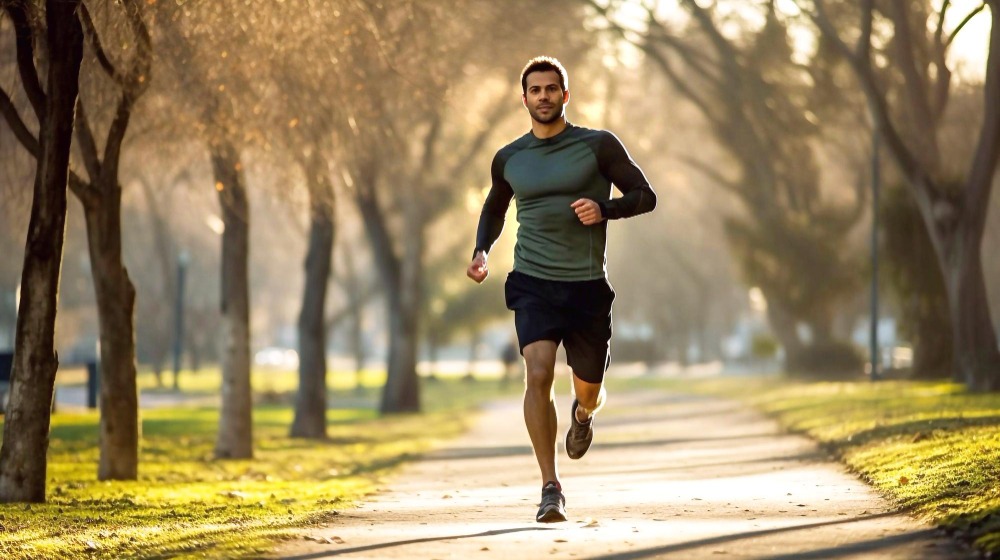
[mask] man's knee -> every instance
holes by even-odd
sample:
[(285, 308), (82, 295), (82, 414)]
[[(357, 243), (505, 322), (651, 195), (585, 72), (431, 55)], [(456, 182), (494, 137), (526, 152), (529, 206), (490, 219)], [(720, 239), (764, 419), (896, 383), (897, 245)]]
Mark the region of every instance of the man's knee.
[(554, 370), (541, 364), (529, 364), (526, 364), (525, 382), (526, 388), (530, 390), (536, 390), (546, 392), (550, 390), (554, 379)]

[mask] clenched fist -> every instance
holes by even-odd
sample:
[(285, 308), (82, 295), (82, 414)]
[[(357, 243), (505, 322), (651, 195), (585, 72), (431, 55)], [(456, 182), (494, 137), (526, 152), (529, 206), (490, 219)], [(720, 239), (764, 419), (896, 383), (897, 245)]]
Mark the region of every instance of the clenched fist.
[(597, 202), (589, 199), (582, 198), (574, 202), (571, 206), (574, 210), (578, 218), (583, 225), (588, 226), (599, 223), (604, 220), (600, 207)]
[(486, 279), (489, 273), (487, 265), (486, 253), (482, 251), (478, 251), (467, 269), (467, 276), (476, 282), (481, 283)]

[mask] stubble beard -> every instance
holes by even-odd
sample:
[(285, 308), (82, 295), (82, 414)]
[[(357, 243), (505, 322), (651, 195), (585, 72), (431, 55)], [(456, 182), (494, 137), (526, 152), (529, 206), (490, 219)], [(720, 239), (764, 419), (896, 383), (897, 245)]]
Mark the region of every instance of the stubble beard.
[(540, 116), (536, 109), (530, 109), (529, 113), (533, 120), (541, 124), (548, 125), (560, 119), (565, 114), (562, 106), (553, 105), (553, 110), (551, 114), (547, 119)]

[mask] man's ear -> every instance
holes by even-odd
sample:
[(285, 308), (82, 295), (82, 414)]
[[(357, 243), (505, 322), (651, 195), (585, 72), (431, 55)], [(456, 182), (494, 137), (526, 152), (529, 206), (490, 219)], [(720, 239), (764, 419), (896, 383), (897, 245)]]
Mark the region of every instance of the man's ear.
[(522, 95), (522, 104), (527, 108), (526, 94), (524, 92)]
[(564, 91), (564, 96), (563, 103), (564, 105), (568, 103), (570, 99), (570, 92), (568, 89)]

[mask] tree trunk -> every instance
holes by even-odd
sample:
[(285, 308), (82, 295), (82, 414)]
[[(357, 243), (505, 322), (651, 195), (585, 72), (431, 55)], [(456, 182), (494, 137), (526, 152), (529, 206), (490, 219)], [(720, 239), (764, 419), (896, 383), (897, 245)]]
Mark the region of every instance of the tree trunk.
[(43, 115), (39, 115), (40, 133), (32, 207), (21, 279), (21, 305), (17, 320), (15, 355), (0, 458), (0, 502), (44, 502), (50, 413), (58, 361), (54, 348), (54, 333), (65, 226), (69, 159), (83, 48), (83, 30), (75, 14), (80, 2), (47, 0), (45, 17), (47, 33), (48, 85)]
[(348, 306), (350, 329), (349, 335), (352, 354), (354, 360), (355, 390), (358, 394), (363, 391), (362, 376), (366, 358), (366, 351), (364, 343), (364, 305), (362, 291), (360, 286), (351, 251), (347, 250), (342, 252), (344, 256), (344, 280), (350, 301)]
[[(949, 335), (955, 331), (951, 327), (951, 320), (946, 300), (941, 304), (942, 309), (938, 309), (937, 301), (929, 301), (925, 299), (921, 304), (933, 308), (924, 310), (921, 320), (913, 327), (913, 353), (911, 369), (913, 379), (945, 379), (950, 377), (950, 373), (956, 371), (953, 349), (953, 336)], [(937, 317), (936, 323), (931, 321), (931, 317)], [(917, 313), (911, 313), (907, 315), (917, 315)]]
[(402, 286), (388, 297), (389, 329), (390, 340), (386, 382), (383, 388), (380, 410), (381, 414), (420, 411), (419, 383), (416, 369), (417, 361), (417, 309), (411, 304), (412, 296), (403, 296), (400, 291), (406, 290), (406, 286)]
[(946, 283), (949, 294), (949, 305), (954, 335), (954, 349), (961, 381), (974, 391), (1000, 391), (1000, 351), (994, 326), (991, 319), (983, 273), (980, 249), (980, 236), (969, 235), (966, 239), (956, 238), (953, 244), (960, 245), (963, 250), (955, 252), (961, 256), (946, 272)]
[(794, 319), (785, 311), (781, 307), (779, 303), (765, 294), (767, 305), (767, 312), (768, 322), (775, 336), (784, 350), (784, 370), (789, 373), (796, 373), (805, 361), (805, 346), (799, 337)]
[(400, 264), (399, 284), (388, 298), (390, 318), (390, 349), (386, 384), (383, 390), (381, 413), (412, 412), (420, 410), (419, 381), (417, 371), (419, 324), (422, 295), (422, 259), (424, 252), (424, 226), (417, 204), (410, 204), (406, 211), (406, 233), (403, 242), (403, 254), (407, 256)]
[(326, 352), (325, 304), (331, 271), (331, 265), (335, 231), (334, 216), (334, 191), (328, 175), (327, 163), (314, 149), (305, 168), (310, 198), (310, 231), (308, 251), (305, 266), (306, 279), (302, 306), (299, 318), (299, 385), (295, 405), (295, 414), (290, 436), (318, 439), (326, 437), (327, 373)]
[(102, 187), (98, 204), (84, 204), (100, 330), (100, 457), (98, 471), (98, 480), (136, 480), (140, 431), (136, 379), (134, 321), (135, 289), (122, 262), (121, 211), (121, 192), (116, 182)]
[(376, 186), (377, 174), (374, 162), (367, 162), (361, 171), (355, 190), (355, 200), (362, 215), (363, 222), (372, 247), (385, 291), (389, 329), (389, 344), (386, 382), (383, 390), (380, 412), (389, 413), (417, 411), (420, 407), (419, 386), (416, 369), (417, 347), (417, 330), (421, 287), (420, 283), (423, 236), (422, 228), (413, 233), (413, 217), (407, 216), (406, 230), (408, 234), (403, 247), (404, 260), (397, 256), (384, 215), (378, 202)]
[[(164, 387), (163, 373), (171, 348), (171, 342), (174, 335), (172, 317), (166, 310), (172, 307), (168, 302), (175, 302), (178, 295), (175, 252), (168, 222), (164, 217), (150, 183), (145, 178), (138, 180), (141, 190), (146, 199), (151, 231), (153, 239), (156, 264), (160, 267), (161, 291), (156, 297), (162, 303), (156, 304), (157, 316), (147, 328), (153, 329), (156, 335), (149, 349), (157, 387)], [(178, 388), (175, 379), (174, 388)]]
[(249, 315), (250, 311), (248, 269), (249, 247), (249, 207), (239, 152), (229, 140), (220, 140), (210, 146), (213, 170), (225, 228), (222, 237), (222, 265), (221, 300), (223, 344), (222, 367), (222, 398), (219, 429), (215, 450), (215, 458), (226, 459), (252, 458), (252, 399), (250, 381), (250, 342)]

